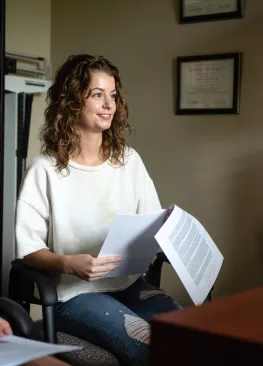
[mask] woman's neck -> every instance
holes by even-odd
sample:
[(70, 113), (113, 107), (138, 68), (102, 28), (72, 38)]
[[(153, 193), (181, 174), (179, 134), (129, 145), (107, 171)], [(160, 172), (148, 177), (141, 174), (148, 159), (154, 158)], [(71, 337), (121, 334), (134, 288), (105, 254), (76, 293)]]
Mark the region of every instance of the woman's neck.
[(80, 164), (90, 166), (94, 166), (102, 164), (105, 160), (102, 155), (101, 147), (102, 143), (102, 134), (81, 134), (81, 148), (80, 153), (76, 158), (72, 158), (70, 159)]

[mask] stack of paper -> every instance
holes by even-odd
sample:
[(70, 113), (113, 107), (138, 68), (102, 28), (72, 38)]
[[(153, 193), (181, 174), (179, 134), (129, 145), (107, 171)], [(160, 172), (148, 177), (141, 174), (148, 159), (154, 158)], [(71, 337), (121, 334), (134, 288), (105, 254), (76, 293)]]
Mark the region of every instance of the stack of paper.
[(72, 346), (58, 345), (35, 341), (29, 340), (24, 338), (13, 336), (6, 336), (1, 338), (0, 339), (0, 366), (17, 366), (41, 357), (58, 353), (62, 353), (77, 350), (83, 347)]
[(108, 277), (124, 276), (128, 275), (145, 273), (160, 247), (166, 255), (174, 269), (178, 275), (193, 301), (196, 305), (200, 304), (204, 301), (212, 287), (217, 277), (223, 262), (223, 256), (208, 233), (199, 221), (191, 215), (177, 206), (175, 206), (169, 218), (165, 221), (167, 210), (146, 214), (131, 215), (123, 214), (117, 214), (113, 222), (107, 237), (99, 254), (101, 257), (119, 255), (123, 257), (121, 264), (117, 269), (108, 274)]

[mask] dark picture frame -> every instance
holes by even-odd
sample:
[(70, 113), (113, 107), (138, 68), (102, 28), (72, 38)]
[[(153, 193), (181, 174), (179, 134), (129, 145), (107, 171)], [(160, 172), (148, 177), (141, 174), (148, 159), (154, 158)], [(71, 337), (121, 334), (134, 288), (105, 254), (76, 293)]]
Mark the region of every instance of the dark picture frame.
[[(209, 8), (201, 10), (201, 8), (196, 7), (196, 15), (189, 15), (185, 14), (186, 0), (179, 0), (179, 22), (183, 24), (186, 23), (191, 23), (211, 21), (228, 20), (233, 19), (244, 18), (245, 8), (245, 0), (229, 0), (229, 4), (234, 1), (236, 2), (236, 9), (232, 11), (226, 11), (215, 13), (209, 13)], [(226, 6), (226, 0), (212, 0), (218, 3), (222, 2), (222, 7)]]
[(176, 114), (181, 115), (220, 114), (239, 114), (240, 110), (240, 96), (241, 74), (243, 53), (239, 52), (232, 53), (212, 54), (207, 55), (187, 56), (177, 57), (176, 62), (176, 77), (177, 81), (176, 88), (177, 93), (176, 98)]

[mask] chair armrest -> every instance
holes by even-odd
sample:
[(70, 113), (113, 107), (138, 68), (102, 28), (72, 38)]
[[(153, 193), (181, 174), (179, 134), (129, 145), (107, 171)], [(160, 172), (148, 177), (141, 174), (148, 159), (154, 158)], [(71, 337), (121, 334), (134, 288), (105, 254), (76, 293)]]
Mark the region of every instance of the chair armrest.
[(162, 263), (165, 262), (170, 264), (170, 262), (164, 252), (158, 252), (156, 256)]
[(0, 316), (4, 318), (9, 321), (12, 328), (13, 332), (17, 335), (30, 338), (33, 331), (33, 322), (31, 318), (27, 312), (22, 306), (15, 302), (10, 299), (6, 298), (0, 297)]
[[(162, 266), (164, 262), (170, 264), (170, 262), (164, 252), (158, 252), (155, 260), (150, 266), (147, 272), (145, 277), (146, 277), (147, 282), (157, 287), (160, 287), (161, 277), (161, 272)], [(206, 299), (205, 298), (205, 302), (213, 300), (212, 299), (212, 291), (214, 290), (214, 286), (212, 286), (211, 290), (210, 290)]]
[[(57, 296), (56, 285), (50, 275), (46, 272), (42, 270), (37, 269), (24, 264), (23, 260), (15, 260), (12, 262), (12, 266), (10, 274), (10, 291), (11, 293), (16, 285), (17, 287), (16, 279), (18, 278), (17, 273), (21, 279), (20, 286), (24, 286), (23, 282), (24, 280), (30, 283), (34, 283), (37, 287), (40, 297), (40, 304), (44, 306), (54, 306), (57, 302)], [(22, 289), (20, 293), (24, 293)]]
[(150, 265), (148, 269), (144, 275), (145, 280), (150, 284), (158, 288), (160, 288), (161, 276), (162, 264), (163, 266), (164, 261), (168, 261), (168, 263), (170, 263), (167, 258), (165, 254), (162, 252), (158, 252), (154, 261)]

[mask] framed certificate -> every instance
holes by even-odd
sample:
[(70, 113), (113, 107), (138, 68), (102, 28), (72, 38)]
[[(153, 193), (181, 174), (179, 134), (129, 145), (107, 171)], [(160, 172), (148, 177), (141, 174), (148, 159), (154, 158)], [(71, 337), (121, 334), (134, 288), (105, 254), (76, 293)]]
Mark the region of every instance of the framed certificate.
[(208, 21), (219, 20), (224, 20), (238, 18), (243, 18), (244, 14), (245, 0), (179, 0), (179, 11), (180, 23), (187, 23)]
[(181, 57), (177, 57), (177, 87), (176, 110), (176, 114), (184, 115), (189, 114), (239, 114), (240, 83), (241, 71), (241, 65), (242, 53), (225, 53), (223, 54), (202, 55), (197, 56)]

